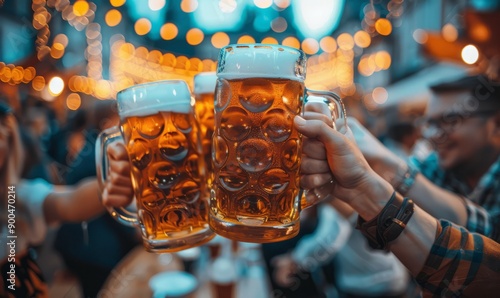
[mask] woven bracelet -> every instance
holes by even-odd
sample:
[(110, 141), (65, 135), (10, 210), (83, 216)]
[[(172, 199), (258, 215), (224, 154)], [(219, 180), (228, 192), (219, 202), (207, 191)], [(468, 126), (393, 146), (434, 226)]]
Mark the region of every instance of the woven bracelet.
[(381, 250), (387, 250), (387, 245), (398, 237), (405, 228), (408, 222), (412, 216), (414, 211), (414, 206), (413, 201), (407, 198), (403, 198), (400, 194), (394, 192), (386, 205), (378, 215), (368, 222), (358, 216), (357, 227), (368, 240), (370, 247)]

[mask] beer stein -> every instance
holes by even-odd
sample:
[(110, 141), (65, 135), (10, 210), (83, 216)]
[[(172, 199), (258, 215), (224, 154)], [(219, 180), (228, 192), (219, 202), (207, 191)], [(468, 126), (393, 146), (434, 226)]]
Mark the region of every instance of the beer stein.
[(192, 98), (187, 84), (179, 79), (142, 84), (130, 87), (117, 94), (118, 113), (120, 117), (120, 126), (102, 132), (99, 136), (96, 145), (96, 164), (99, 182), (102, 190), (107, 174), (108, 163), (106, 149), (111, 142), (118, 141), (124, 142), (131, 166), (131, 175), (137, 210), (133, 211), (123, 208), (109, 208), (110, 214), (121, 223), (129, 225), (138, 225), (141, 231), (145, 248), (152, 252), (172, 252), (200, 245), (209, 241), (215, 235), (210, 229), (208, 223), (208, 207), (209, 199), (204, 195), (206, 191), (205, 168), (202, 153), (199, 126), (195, 117)]
[(346, 129), (345, 110), (340, 97), (334, 93), (325, 91), (315, 91), (305, 88), (306, 56), (301, 50), (277, 45), (250, 44), (246, 45), (229, 45), (220, 50), (217, 72), (218, 79), (215, 96), (215, 132), (213, 138), (213, 156), (214, 178), (211, 190), (209, 224), (217, 234), (238, 241), (263, 243), (282, 241), (296, 236), (299, 232), (300, 224), (299, 214), (301, 209), (307, 208), (316, 202), (307, 200), (299, 186), (302, 138), (293, 125), (294, 117), (303, 113), (305, 103), (313, 105), (316, 111), (327, 110), (331, 125), (339, 129)]
[(202, 72), (194, 76), (194, 90), (193, 94), (195, 99), (195, 109), (201, 129), (201, 139), (205, 161), (207, 177), (207, 192), (206, 196), (209, 197), (208, 191), (211, 187), (213, 174), (212, 161), (211, 162), (212, 154), (212, 138), (214, 130), (214, 94), (217, 78), (215, 72)]

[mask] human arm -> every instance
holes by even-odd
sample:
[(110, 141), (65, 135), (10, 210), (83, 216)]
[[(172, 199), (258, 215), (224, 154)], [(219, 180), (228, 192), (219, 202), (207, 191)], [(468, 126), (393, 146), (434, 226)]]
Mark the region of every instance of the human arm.
[[(440, 187), (434, 184), (421, 174), (417, 174), (413, 184), (404, 195), (410, 197), (423, 209), (434, 217), (446, 219), (463, 226), (467, 225), (468, 216), (466, 204), (464, 202), (464, 198)], [(348, 118), (348, 124), (352, 131), (357, 144), (366, 159), (375, 172), (389, 182), (396, 188), (402, 182), (403, 176), (407, 171), (409, 166), (407, 162), (397, 156), (388, 149), (354, 118)]]
[[(442, 237), (442, 231), (448, 228), (443, 223), (439, 222), (416, 205), (413, 215), (400, 235), (393, 241), (389, 242), (388, 247), (410, 271), (413, 275), (418, 277), (420, 285), (427, 291), (434, 292), (457, 287), (467, 293), (483, 284), (487, 284), (490, 290), (495, 287), (496, 291), (500, 290), (500, 285), (497, 281), (500, 277), (500, 267), (496, 265), (490, 266), (500, 262), (500, 245), (489, 239), (462, 229), (460, 234), (450, 232), (449, 241)], [(390, 184), (371, 169), (355, 143), (322, 122), (317, 120), (306, 120), (296, 116), (295, 125), (299, 132), (308, 137), (305, 141), (317, 139), (325, 146), (317, 146), (317, 142), (303, 145), (304, 161), (313, 157), (318, 160), (322, 157), (331, 170), (334, 180), (330, 187), (333, 195), (347, 203), (365, 220), (369, 221), (379, 215), (387, 203), (394, 190)], [(302, 170), (307, 173), (301, 179), (302, 188), (311, 189), (320, 186), (312, 168), (304, 169), (309, 163), (303, 161)], [(459, 271), (455, 267), (471, 257), (475, 264), (482, 263), (478, 271), (467, 269), (471, 267), (463, 266)], [(420, 273), (426, 274), (424, 279)], [(443, 230), (439, 229), (443, 224)]]
[(74, 186), (55, 186), (53, 190), (46, 198), (43, 204), (43, 210), (45, 219), (48, 225), (63, 222), (71, 222), (88, 220), (104, 211), (99, 195), (97, 182), (95, 178), (87, 179)]

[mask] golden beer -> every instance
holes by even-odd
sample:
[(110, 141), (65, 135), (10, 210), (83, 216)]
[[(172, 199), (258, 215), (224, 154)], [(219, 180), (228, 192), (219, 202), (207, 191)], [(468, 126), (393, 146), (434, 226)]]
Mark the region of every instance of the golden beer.
[(132, 181), (137, 207), (137, 215), (131, 217), (113, 210), (112, 215), (123, 223), (131, 222), (140, 226), (144, 245), (148, 251), (163, 252), (173, 252), (207, 243), (215, 235), (210, 229), (208, 223), (209, 200), (206, 196), (206, 170), (201, 148), (200, 131), (191, 101), (191, 97), (186, 83), (182, 81), (164, 81), (134, 86), (120, 92), (117, 97), (120, 117), (120, 131), (130, 160)]
[(310, 100), (321, 107), (334, 121), (343, 117), (343, 104), (336, 94), (326, 91), (313, 91), (305, 88), (306, 56), (301, 50), (275, 45), (252, 44), (242, 45), (237, 44), (223, 47), (219, 53), (214, 111), (215, 129), (213, 137), (213, 149), (212, 160), (214, 168), (214, 175), (210, 198), (210, 211), (209, 222), (211, 227), (217, 234), (238, 241), (265, 243), (286, 240), (298, 234), (300, 227), (299, 213), (301, 209), (311, 206), (316, 201), (309, 201), (301, 194), (299, 173), (302, 151), (302, 138), (293, 125), (294, 117), (302, 114), (304, 103)]

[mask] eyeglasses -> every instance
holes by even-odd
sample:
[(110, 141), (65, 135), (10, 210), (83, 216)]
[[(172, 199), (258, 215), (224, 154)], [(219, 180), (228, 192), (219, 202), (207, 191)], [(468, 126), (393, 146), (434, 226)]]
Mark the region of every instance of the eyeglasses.
[(482, 111), (478, 111), (466, 112), (446, 113), (436, 117), (424, 119), (421, 123), (421, 128), (423, 136), (427, 138), (444, 135), (452, 132), (455, 130), (468, 119), (473, 118), (484, 117), (491, 116), (497, 112), (493, 110), (484, 110)]

